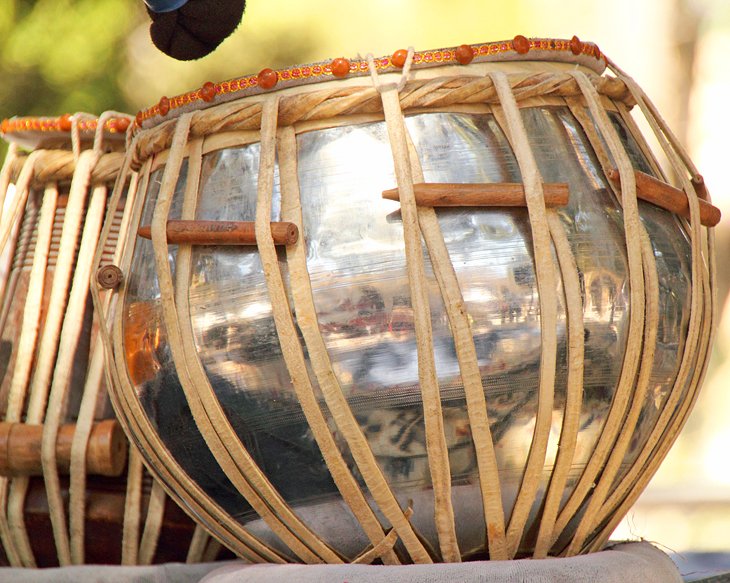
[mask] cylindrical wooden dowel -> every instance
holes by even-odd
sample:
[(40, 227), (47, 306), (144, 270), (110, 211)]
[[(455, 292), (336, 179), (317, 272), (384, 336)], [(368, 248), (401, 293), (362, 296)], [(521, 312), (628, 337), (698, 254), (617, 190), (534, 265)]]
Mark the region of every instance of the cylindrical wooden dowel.
[[(526, 201), (523, 183), (418, 183), (413, 185), (416, 202), (418, 206), (433, 207), (477, 207), (481, 206), (496, 207), (526, 207)], [(551, 207), (567, 205), (569, 198), (569, 191), (568, 184), (562, 183), (543, 184), (543, 191), (546, 206)], [(398, 201), (399, 197), (398, 188), (383, 191), (383, 198)]]
[[(43, 474), (41, 456), (41, 445), (44, 426), (19, 423), (1, 422), (0, 427), (0, 476), (39, 476)], [(90, 474), (115, 477), (121, 475), (126, 464), (128, 443), (117, 420), (110, 419), (95, 423), (88, 441), (86, 456), (86, 471)], [(64, 425), (59, 428), (56, 444), (56, 453), (59, 472), (65, 473), (69, 471), (72, 444), (76, 425)]]
[(709, 197), (704, 179), (702, 175), (698, 174), (691, 178), (691, 180), (695, 189), (697, 196), (702, 199), (707, 201)]
[[(184, 243), (202, 245), (256, 245), (255, 222), (231, 221), (196, 221), (170, 220), (167, 224), (167, 242), (174, 244)], [(271, 222), (271, 231), (275, 245), (290, 245), (296, 243), (299, 234), (297, 226), (293, 223), (287, 222)], [(151, 239), (151, 225), (139, 227), (138, 234), (144, 238)]]
[(98, 269), (96, 276), (98, 285), (104, 289), (116, 289), (121, 283), (123, 279), (123, 272), (117, 265), (109, 264)]
[[(637, 197), (686, 218), (690, 217), (689, 206), (686, 194), (681, 190), (651, 176), (639, 171), (635, 171)], [(703, 226), (715, 227), (721, 219), (721, 213), (718, 208), (699, 198), (700, 221)], [(609, 179), (620, 186), (620, 172), (616, 169), (612, 169), (609, 173)]]

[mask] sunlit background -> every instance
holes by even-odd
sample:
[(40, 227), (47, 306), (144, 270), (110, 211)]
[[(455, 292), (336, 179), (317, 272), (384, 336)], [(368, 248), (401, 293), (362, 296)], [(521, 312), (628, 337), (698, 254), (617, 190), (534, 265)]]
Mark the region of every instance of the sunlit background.
[[(727, 258), (730, 250), (730, 150), (727, 145), (730, 123), (730, 4), (727, 0), (560, 0), (513, 0), (498, 2), (467, 0), (371, 0), (357, 3), (350, 0), (250, 0), (243, 24), (213, 55), (192, 63), (178, 63), (158, 52), (148, 39), (148, 23), (141, 0), (0, 0), (0, 119), (17, 115), (50, 115), (81, 111), (96, 113), (111, 109), (132, 113), (169, 96), (215, 81), (272, 68), (345, 56), (388, 55), (397, 49), (412, 46), (419, 50), (510, 38), (516, 35), (590, 39), (641, 84), (688, 148), (711, 190), (713, 201), (728, 217), (718, 227), (719, 303), (722, 309), (730, 280)], [(711, 371), (695, 410), (676, 446), (644, 495), (614, 535), (619, 538), (646, 538), (676, 550), (730, 550), (730, 358), (730, 308), (720, 325)]]

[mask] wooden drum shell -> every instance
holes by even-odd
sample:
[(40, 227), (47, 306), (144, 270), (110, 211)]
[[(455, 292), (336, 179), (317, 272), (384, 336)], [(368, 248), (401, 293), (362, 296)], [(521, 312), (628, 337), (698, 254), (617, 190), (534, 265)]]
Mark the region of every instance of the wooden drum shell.
[[(85, 513), (86, 530), (85, 535), (85, 564), (122, 564), (122, 545), (124, 517), (127, 504), (126, 484), (124, 479), (90, 475), (87, 481), (88, 492)], [(42, 477), (32, 477), (24, 509), (27, 528), (32, 532), (31, 545), (38, 567), (46, 568), (60, 565), (55, 543), (44, 484)], [(188, 516), (171, 500), (167, 499), (165, 503), (165, 519), (154, 556), (154, 563), (182, 562), (186, 560), (187, 545), (193, 531), (193, 526)], [(145, 481), (141, 510), (143, 518), (146, 514), (152, 485), (149, 476)], [(0, 564), (7, 566), (10, 562), (2, 547), (0, 547)], [(68, 501), (68, 481), (65, 477), (62, 482), (63, 499)]]
[[(6, 207), (2, 227), (10, 227), (5, 253), (10, 256), (2, 306), (2, 346), (0, 402), (1, 422), (0, 482), (3, 494), (1, 561), (5, 565), (46, 567), (76, 563), (126, 563), (201, 560), (207, 536), (198, 532), (200, 551), (189, 552), (196, 526), (142, 470), (140, 457), (129, 449), (109, 402), (99, 358), (98, 323), (94, 315), (86, 281), (76, 276), (82, 262), (90, 270), (94, 250), (82, 246), (87, 237), (98, 239), (110, 190), (123, 161), (124, 133), (130, 122), (120, 114), (103, 115), (100, 122), (76, 115), (71, 133), (65, 128), (66, 118), (15, 118), (2, 124), (12, 148), (3, 168), (2, 187), (16, 186), (16, 196), (27, 196), (27, 202), (12, 216), (13, 206)], [(75, 195), (74, 219), (78, 232), (70, 250), (70, 267), (63, 267), (68, 289), (61, 303), (54, 299), (59, 257), (63, 254), (64, 234), (71, 226), (67, 211)], [(110, 212), (111, 227), (102, 252), (105, 263), (112, 263), (117, 248), (119, 231), (124, 221), (125, 197)], [(54, 334), (48, 322), (50, 309), (61, 313), (50, 356), (39, 356), (42, 344)], [(34, 318), (38, 329), (34, 348), (27, 353), (20, 347)], [(44, 202), (50, 195), (54, 207), (45, 225), (40, 224)], [(85, 466), (74, 467), (77, 446), (85, 444)], [(37, 256), (40, 238), (48, 240), (47, 262)], [(74, 327), (71, 309), (80, 316), (74, 341), (66, 330)], [(78, 130), (80, 151), (73, 155), (70, 134)], [(103, 124), (103, 144), (93, 141), (95, 130)], [(97, 157), (89, 164), (88, 158), (94, 143), (100, 144)], [(20, 364), (31, 371), (26, 380), (16, 374)], [(56, 434), (55, 451), (45, 443), (51, 431)], [(88, 425), (88, 437), (76, 444), (76, 435)], [(46, 369), (48, 376), (45, 384), (36, 379), (39, 369)], [(80, 178), (75, 171), (84, 166), (85, 155), (87, 176)], [(31, 296), (42, 279), (43, 294)], [(80, 477), (82, 491), (69, 483)], [(30, 272), (38, 262), (40, 280)], [(66, 382), (57, 369), (67, 366)], [(35, 149), (23, 154), (16, 144)], [(55, 471), (48, 464), (52, 452)], [(139, 551), (142, 538), (148, 548)], [(92, 219), (99, 225), (93, 234)], [(42, 410), (45, 400), (52, 409)], [(69, 387), (60, 395), (64, 381)]]

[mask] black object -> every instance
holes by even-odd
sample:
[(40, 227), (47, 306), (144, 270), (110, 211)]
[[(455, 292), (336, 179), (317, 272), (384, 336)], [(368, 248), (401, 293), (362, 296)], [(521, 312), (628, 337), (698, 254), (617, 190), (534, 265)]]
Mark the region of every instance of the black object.
[(147, 6), (147, 10), (152, 20), (150, 31), (151, 38), (156, 47), (164, 53), (177, 60), (186, 61), (204, 57), (217, 48), (238, 26), (242, 18), (245, 7), (245, 0), (189, 0), (179, 8), (165, 12), (155, 12)]

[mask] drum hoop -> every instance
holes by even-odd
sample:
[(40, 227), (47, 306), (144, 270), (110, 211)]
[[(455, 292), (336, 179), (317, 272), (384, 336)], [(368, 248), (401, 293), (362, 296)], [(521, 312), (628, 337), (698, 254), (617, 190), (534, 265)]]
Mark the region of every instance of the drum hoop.
[[(40, 116), (18, 116), (5, 119), (0, 122), (0, 134), (6, 141), (30, 148), (35, 148), (49, 141), (59, 143), (71, 139), (72, 116), (68, 114), (56, 117)], [(106, 139), (119, 140), (124, 138), (130, 123), (130, 117), (121, 115), (108, 117), (104, 122), (103, 130)], [(78, 116), (77, 124), (80, 137), (85, 140), (93, 140), (98, 124), (98, 118)]]
[[(31, 182), (31, 187), (39, 187), (51, 182), (62, 183), (70, 183), (73, 177), (76, 166), (73, 153), (66, 150), (49, 150), (38, 150), (38, 155), (36, 160), (35, 173)], [(121, 168), (125, 154), (121, 152), (113, 152), (102, 155), (91, 173), (91, 184), (106, 184), (114, 182)], [(19, 156), (11, 162), (10, 171), (10, 182), (18, 181), (23, 165), (29, 156)]]
[[(133, 131), (154, 126), (167, 117), (175, 117), (183, 112), (198, 109), (248, 96), (266, 94), (269, 88), (260, 85), (259, 76), (265, 73), (275, 77), (274, 86), (278, 89), (307, 85), (335, 79), (344, 76), (350, 78), (370, 76), (367, 59), (338, 59), (291, 67), (274, 71), (266, 68), (259, 73), (216, 83), (206, 83), (201, 88), (170, 98), (162, 97), (159, 103), (147, 109), (138, 112)], [(473, 63), (493, 63), (523, 61), (551, 61), (582, 65), (600, 75), (606, 68), (606, 59), (596, 44), (577, 39), (526, 38), (518, 34), (514, 39), (417, 52), (413, 54), (412, 69), (423, 69), (449, 65), (467, 65)], [(396, 56), (400, 51), (396, 51), (392, 56), (373, 59), (378, 74), (400, 73), (404, 65), (398, 63)], [(333, 65), (339, 60), (350, 68), (343, 73), (333, 73)], [(459, 52), (464, 49), (471, 49), (470, 58), (464, 62)]]
[[(334, 87), (292, 95), (282, 95), (279, 116), (279, 126), (285, 126), (355, 114), (382, 114), (383, 108), (377, 91), (365, 80), (362, 86)], [(491, 77), (486, 76), (460, 76), (413, 80), (407, 83), (400, 95), (402, 110), (406, 113), (416, 110), (431, 109), (474, 104), (494, 104), (498, 102)], [(261, 121), (262, 100), (255, 98), (247, 98), (192, 112), (190, 139), (236, 130), (259, 130)], [(580, 97), (580, 91), (573, 77), (567, 72), (509, 73), (508, 79), (518, 103), (537, 97)], [(176, 121), (174, 118), (139, 132), (132, 153), (132, 168), (139, 169), (146, 159), (169, 148)], [(593, 76), (592, 81), (599, 94), (633, 108), (634, 102), (623, 80), (612, 77)]]

